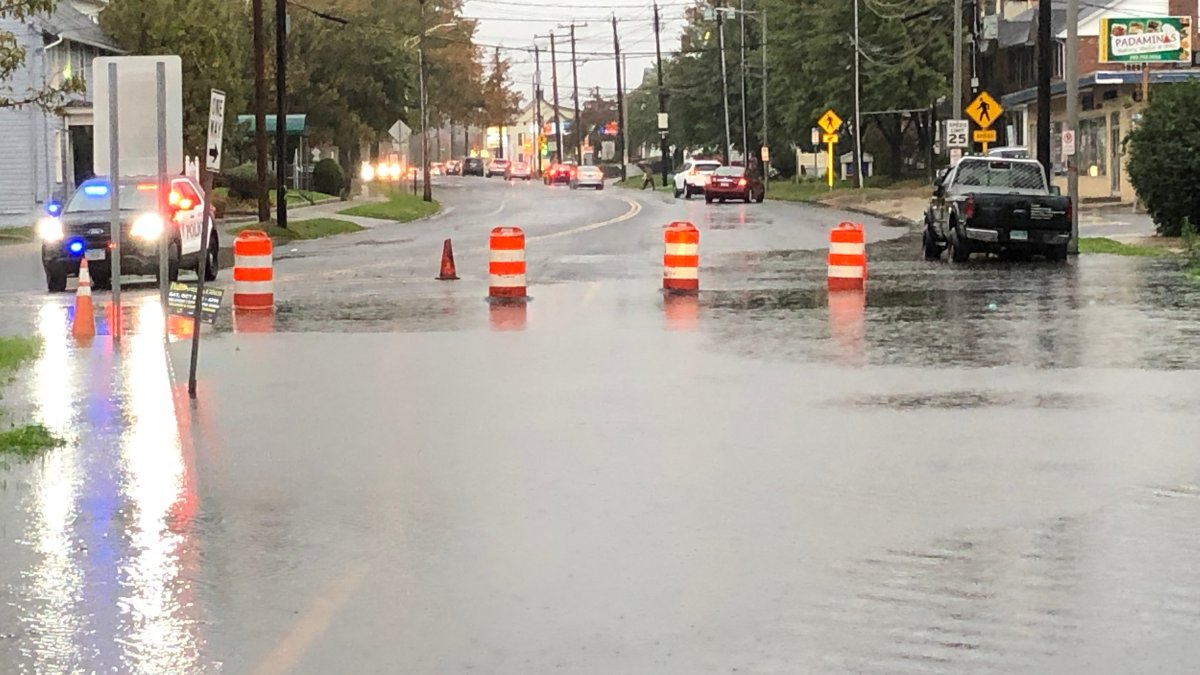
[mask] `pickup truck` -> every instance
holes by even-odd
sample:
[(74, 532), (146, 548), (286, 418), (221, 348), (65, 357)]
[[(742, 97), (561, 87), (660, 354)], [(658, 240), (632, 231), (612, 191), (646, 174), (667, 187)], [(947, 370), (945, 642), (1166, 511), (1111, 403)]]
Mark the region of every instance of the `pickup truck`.
[(966, 262), (973, 253), (1007, 253), (1017, 255), (1039, 254), (1051, 260), (1065, 260), (1071, 230), (1072, 202), (1049, 185), (1041, 165), (1033, 160), (973, 156), (963, 158), (952, 168), (939, 173), (932, 200), (925, 214), (923, 252), (926, 259), (935, 260), (947, 249), (953, 262)]

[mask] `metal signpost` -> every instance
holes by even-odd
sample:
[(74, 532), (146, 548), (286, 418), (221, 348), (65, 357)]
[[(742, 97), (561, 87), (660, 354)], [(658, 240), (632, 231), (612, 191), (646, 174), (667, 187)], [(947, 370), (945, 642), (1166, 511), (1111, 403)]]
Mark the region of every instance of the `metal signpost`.
[(823, 142), (827, 145), (827, 158), (826, 167), (828, 188), (833, 189), (835, 168), (834, 155), (835, 147), (839, 139), (836, 132), (842, 126), (842, 120), (834, 110), (830, 109), (819, 119), (818, 124), (825, 133), (822, 137)]
[[(210, 239), (211, 235), (207, 216), (211, 198), (211, 190), (205, 197), (201, 229), (201, 241), (197, 287), (193, 317), (193, 332), (191, 349), (188, 387), (189, 397), (195, 400), (197, 388), (197, 373), (200, 337), (200, 326), (204, 301)], [(206, 147), (207, 171), (214, 173), (220, 172), (223, 143), (223, 129), (225, 106), (225, 92), (213, 89), (210, 94), (210, 106), (207, 131)]]
[[(121, 246), (119, 190), (113, 189), (110, 193), (110, 236), (113, 244), (110, 276), (112, 285), (113, 321), (115, 325), (109, 328), (115, 342), (119, 343), (121, 339), (123, 318), (121, 307)], [(114, 63), (107, 63), (108, 95), (109, 172), (109, 176), (119, 176), (119, 142), (118, 65)]]

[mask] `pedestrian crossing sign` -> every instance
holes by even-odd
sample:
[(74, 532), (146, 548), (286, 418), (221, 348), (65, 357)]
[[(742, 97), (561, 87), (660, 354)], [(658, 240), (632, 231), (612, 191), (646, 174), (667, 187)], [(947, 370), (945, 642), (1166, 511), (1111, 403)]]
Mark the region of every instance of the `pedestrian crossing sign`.
[(826, 134), (834, 134), (842, 124), (841, 118), (830, 108), (818, 121), (819, 126), (823, 129)]
[(966, 112), (971, 118), (980, 128), (985, 129), (989, 128), (1003, 112), (1003, 109), (998, 102), (985, 91), (981, 91), (972, 103), (967, 107)]

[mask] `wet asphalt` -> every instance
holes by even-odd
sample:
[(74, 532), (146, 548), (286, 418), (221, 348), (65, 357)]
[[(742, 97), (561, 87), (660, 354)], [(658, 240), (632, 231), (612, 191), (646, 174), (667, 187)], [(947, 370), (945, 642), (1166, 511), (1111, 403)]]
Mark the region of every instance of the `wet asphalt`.
[[(433, 219), (286, 247), (276, 263), (278, 310), (270, 321), (222, 318), (204, 337), (198, 402), (185, 398), (187, 325), (164, 321), (151, 288), (130, 291), (123, 343), (102, 335), (85, 348), (68, 338), (67, 298), (44, 295), (33, 249), (0, 248), (0, 333), (37, 333), (46, 342), (42, 356), (4, 392), (8, 418), (41, 420), (68, 441), (34, 462), (0, 460), (0, 673), (266, 673), (1069, 673), (1194, 672), (1200, 595), (1193, 524), (1200, 513), (1199, 287), (1171, 260), (1086, 256), (1064, 264), (979, 261), (963, 266), (924, 262), (910, 229), (852, 214), (793, 204), (713, 205), (615, 189), (594, 193), (448, 177), (438, 186), (447, 210)], [(515, 307), (485, 303), (487, 230), (497, 224), (526, 228), (531, 302)], [(823, 254), (830, 229), (843, 219), (865, 223), (871, 274), (866, 294), (825, 292)], [(688, 219), (701, 230), (701, 294), (697, 299), (661, 295), (661, 226)], [(460, 282), (434, 281), (445, 237), (453, 237)]]

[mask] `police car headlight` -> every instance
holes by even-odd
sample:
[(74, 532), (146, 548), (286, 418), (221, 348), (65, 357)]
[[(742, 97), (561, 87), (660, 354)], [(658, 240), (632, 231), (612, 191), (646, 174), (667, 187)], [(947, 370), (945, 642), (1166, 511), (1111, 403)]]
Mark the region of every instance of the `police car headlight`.
[(138, 239), (149, 241), (158, 239), (162, 233), (164, 228), (164, 224), (162, 219), (157, 213), (144, 213), (137, 218), (134, 222), (131, 229), (131, 236)]
[(39, 220), (36, 227), (38, 236), (45, 242), (57, 242), (62, 240), (64, 236), (64, 229), (62, 223), (58, 218), (48, 217)]

